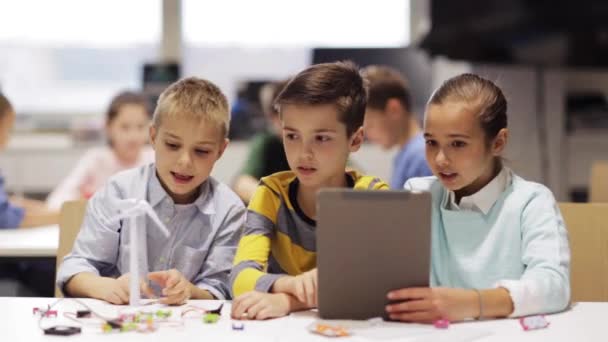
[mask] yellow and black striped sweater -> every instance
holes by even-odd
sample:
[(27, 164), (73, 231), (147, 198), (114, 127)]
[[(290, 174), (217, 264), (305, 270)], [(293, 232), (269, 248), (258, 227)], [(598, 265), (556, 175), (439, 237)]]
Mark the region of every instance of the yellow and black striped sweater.
[[(298, 275), (316, 267), (316, 222), (304, 214), (296, 201), (299, 182), (294, 173), (290, 171), (277, 173), (261, 179), (260, 184), (249, 204), (246, 222), (243, 234), (238, 246), (230, 279), (233, 297), (253, 290), (269, 292), (276, 279), (284, 275)], [(349, 186), (354, 189), (387, 190), (389, 186), (377, 177), (361, 175), (354, 171), (348, 171), (345, 175)]]

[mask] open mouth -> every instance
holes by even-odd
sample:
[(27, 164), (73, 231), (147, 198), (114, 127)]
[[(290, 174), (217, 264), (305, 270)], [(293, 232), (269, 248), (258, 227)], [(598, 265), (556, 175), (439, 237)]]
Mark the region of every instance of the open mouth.
[(301, 166), (297, 167), (299, 173), (303, 175), (310, 175), (314, 173), (318, 169), (311, 167), (310, 167)]
[(439, 176), (443, 181), (450, 182), (454, 180), (458, 175), (457, 173), (453, 172), (439, 172)]
[(179, 184), (185, 184), (189, 182), (193, 179), (193, 176), (185, 175), (175, 172), (170, 172), (175, 182)]

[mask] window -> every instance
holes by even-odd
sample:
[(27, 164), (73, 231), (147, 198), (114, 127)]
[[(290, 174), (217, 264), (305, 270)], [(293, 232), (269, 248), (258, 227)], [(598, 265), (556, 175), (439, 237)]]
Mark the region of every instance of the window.
[(208, 78), (219, 85), (231, 100), (235, 99), (238, 83), (249, 80), (282, 79), (294, 74), (311, 63), (311, 47), (399, 47), (409, 45), (409, 0), (318, 0), (296, 1), (270, 0), (232, 0), (212, 1), (182, 0), (184, 45), (183, 54), (184, 74)]
[(0, 88), (12, 101), (18, 113), (37, 114), (93, 113), (98, 114), (104, 111), (112, 96), (122, 89), (141, 89), (141, 71), (143, 63), (157, 59), (161, 32), (161, 0), (91, 0), (87, 1), (69, 0), (43, 1), (39, 0), (0, 1)]
[(186, 44), (212, 46), (285, 47), (400, 47), (409, 44), (409, 0), (334, 0), (330, 1), (324, 0), (291, 1), (277, 0), (260, 0), (256, 1), (240, 0), (208, 1), (184, 0), (184, 36)]

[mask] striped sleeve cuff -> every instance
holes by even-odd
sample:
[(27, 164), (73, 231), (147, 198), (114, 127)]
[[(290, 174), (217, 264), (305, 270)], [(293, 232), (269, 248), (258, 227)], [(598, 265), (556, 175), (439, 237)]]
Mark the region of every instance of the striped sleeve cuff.
[(255, 290), (258, 291), (268, 293), (271, 289), (276, 280), (286, 275), (282, 274), (264, 274), (264, 275), (260, 277), (257, 281), (255, 286)]

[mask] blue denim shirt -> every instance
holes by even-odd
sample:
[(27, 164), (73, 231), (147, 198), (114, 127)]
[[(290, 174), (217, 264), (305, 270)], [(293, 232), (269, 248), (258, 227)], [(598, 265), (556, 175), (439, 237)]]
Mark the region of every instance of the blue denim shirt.
[(94, 195), (88, 203), (84, 221), (71, 253), (65, 257), (57, 275), (57, 285), (61, 289), (70, 278), (80, 272), (90, 272), (101, 276), (116, 277), (129, 272), (129, 226), (126, 220), (110, 224), (111, 218), (119, 212), (114, 206), (114, 200), (127, 198), (146, 199), (170, 231), (170, 236), (166, 238), (149, 218), (140, 215), (137, 224), (147, 228), (138, 230), (139, 264), (140, 274), (174, 268), (178, 270), (195, 285), (208, 291), (218, 299), (229, 299), (228, 279), (236, 249), (244, 223), (246, 210), (240, 199), (226, 186), (211, 177), (201, 185), (200, 196), (193, 203), (185, 205), (176, 205), (161, 185), (156, 173), (154, 163), (134, 169), (125, 171), (113, 176), (108, 184)]
[(19, 227), (24, 217), (24, 209), (19, 207), (15, 207), (10, 203), (9, 198), (4, 188), (4, 177), (0, 173), (0, 229), (9, 228), (15, 228)]
[(408, 179), (415, 177), (431, 176), (432, 173), (425, 158), (425, 141), (422, 133), (419, 133), (406, 143), (397, 154), (393, 162), (393, 168), (390, 183), (390, 188), (396, 190), (401, 190)]

